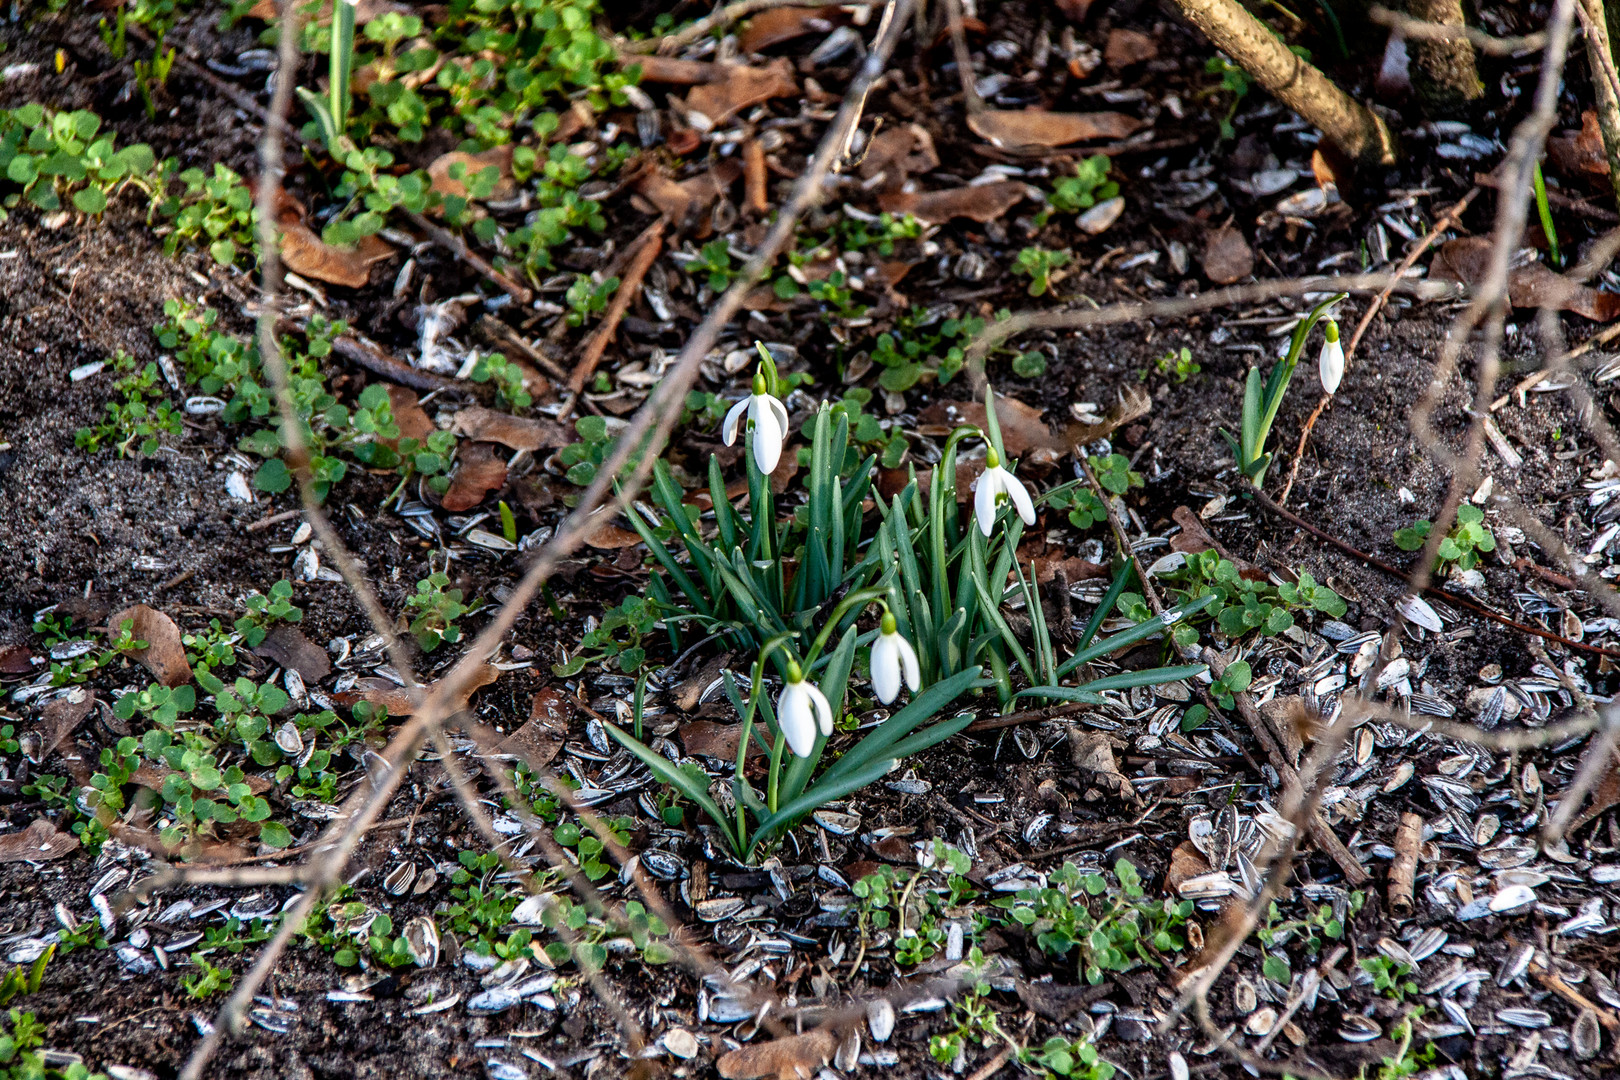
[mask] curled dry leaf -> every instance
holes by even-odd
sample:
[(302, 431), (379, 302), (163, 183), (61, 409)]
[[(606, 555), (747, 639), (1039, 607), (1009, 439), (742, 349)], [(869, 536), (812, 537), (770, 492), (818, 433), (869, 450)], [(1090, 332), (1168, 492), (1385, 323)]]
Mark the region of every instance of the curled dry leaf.
[[(1547, 307), (1571, 312), (1597, 322), (1608, 322), (1620, 315), (1620, 294), (1607, 292), (1573, 282), (1538, 261), (1510, 270), (1508, 286), (1508, 300), (1514, 307), (1529, 308)], [(1478, 236), (1454, 239), (1441, 246), (1430, 265), (1431, 280), (1453, 281), (1472, 286), (1482, 282), (1488, 272), (1492, 243), (1489, 237)]]
[(1553, 169), (1561, 176), (1570, 177), (1583, 174), (1605, 177), (1611, 172), (1597, 115), (1590, 109), (1582, 113), (1582, 126), (1579, 132), (1552, 137), (1547, 140), (1548, 155)]
[(1133, 30), (1117, 28), (1110, 31), (1103, 53), (1105, 63), (1111, 68), (1120, 69), (1155, 59), (1159, 54), (1158, 42), (1152, 35)]
[(1068, 448), (1080, 447), (1110, 435), (1116, 430), (1148, 414), (1152, 407), (1152, 398), (1141, 386), (1130, 386), (1124, 390), (1099, 423), (1093, 424), (1075, 422), (1068, 425), (1065, 430), (1063, 441)]
[(859, 166), (859, 173), (864, 180), (887, 172), (889, 185), (897, 188), (909, 176), (925, 175), (938, 168), (940, 163), (932, 137), (921, 125), (913, 123), (902, 127), (883, 128), (870, 139)]
[(653, 84), (693, 86), (707, 83), (715, 77), (718, 65), (712, 63), (651, 55), (623, 57), (621, 62), (627, 67), (639, 66), (641, 71), (640, 82)]
[(611, 522), (615, 515), (612, 511), (600, 514), (600, 524), (596, 525), (585, 541), (588, 545), (603, 550), (618, 550), (632, 547), (643, 542), (636, 532), (619, 527)]
[(479, 442), (498, 443), (514, 450), (527, 450), (531, 452), (565, 447), (575, 441), (569, 429), (554, 420), (525, 418), (478, 406), (463, 408), (453, 419), (452, 430), (457, 434)]
[[(1005, 452), (1015, 458), (1037, 448), (1066, 449), (1065, 441), (1051, 434), (1042, 417), (1042, 411), (1017, 399), (998, 394), (996, 398), (996, 410)], [(942, 426), (950, 430), (963, 424), (985, 429), (987, 419), (983, 404), (976, 401), (937, 401), (919, 412), (919, 424)]]
[(739, 50), (745, 54), (752, 53), (810, 34), (830, 32), (836, 24), (844, 21), (841, 10), (834, 8), (780, 7), (759, 12), (750, 19), (739, 38)]
[(254, 654), (270, 659), (281, 666), (296, 671), (308, 685), (317, 682), (331, 673), (331, 662), (326, 650), (311, 641), (296, 627), (283, 623), (271, 629), (259, 646), (253, 649)]
[[(415, 392), (405, 387), (389, 383), (387, 390), (390, 400), (391, 410), (402, 437), (423, 441), (436, 430), (434, 423), (422, 408)], [(396, 447), (398, 440), (391, 440)]]
[(78, 838), (69, 833), (60, 831), (48, 818), (38, 817), (26, 829), (0, 836), (0, 863), (31, 861), (49, 861), (71, 852), (79, 846)]
[(1204, 856), (1190, 841), (1183, 841), (1173, 850), (1169, 868), (1166, 872), (1163, 884), (1164, 891), (1168, 896), (1179, 897), (1179, 886), (1185, 881), (1211, 872), (1212, 868)]
[(492, 492), (500, 489), (506, 482), (506, 463), (497, 453), (494, 446), (488, 443), (473, 442), (465, 445), (458, 455), (456, 470), (441, 501), (442, 508), (451, 512), (464, 512), (478, 505)]
[(799, 90), (793, 72), (793, 63), (784, 57), (763, 66), (719, 65), (714, 78), (709, 82), (696, 86), (687, 94), (685, 103), (688, 109), (701, 114), (717, 126), (741, 111), (774, 98), (798, 95)]
[(41, 761), (74, 732), (94, 707), (96, 699), (92, 691), (82, 687), (75, 687), (64, 695), (47, 702), (42, 711), (42, 746), (39, 757)]
[(1070, 739), (1074, 765), (1082, 775), (1083, 782), (1096, 786), (1110, 794), (1132, 803), (1139, 800), (1128, 778), (1119, 770), (1115, 757), (1112, 740), (1104, 733), (1070, 729)]
[(1013, 149), (1024, 147), (1054, 148), (1096, 139), (1124, 139), (1143, 127), (1141, 120), (1119, 112), (1061, 113), (1036, 110), (987, 110), (969, 114), (967, 124), (972, 131), (998, 148)]
[(942, 224), (954, 218), (966, 218), (983, 224), (1000, 218), (1012, 207), (1030, 196), (1030, 187), (1018, 181), (999, 181), (982, 185), (918, 193), (890, 192), (879, 196), (879, 205), (883, 210), (893, 213), (909, 213), (927, 224)]
[(1073, 557), (1038, 557), (1033, 560), (1036, 583), (1042, 585), (1049, 584), (1061, 572), (1070, 583), (1086, 580), (1112, 577), (1108, 566), (1075, 556)]
[[(665, 214), (677, 229), (690, 227), (708, 212), (709, 208), (724, 194), (742, 173), (742, 165), (731, 159), (723, 159), (698, 175), (678, 182), (658, 170), (650, 170), (637, 182), (636, 193), (648, 201), (654, 212)], [(702, 232), (707, 235), (706, 221)]]
[(715, 1064), (719, 1075), (727, 1080), (807, 1080), (830, 1061), (838, 1046), (837, 1036), (825, 1027), (807, 1033), (743, 1047), (724, 1054)]
[(281, 230), (280, 254), (288, 269), (306, 278), (312, 278), (337, 286), (357, 289), (367, 285), (372, 265), (393, 256), (395, 250), (379, 237), (374, 235), (364, 237), (350, 249), (326, 244), (310, 227), (299, 220), (284, 216), (278, 225)]
[(127, 608), (108, 617), (109, 633), (116, 637), (126, 621), (132, 622), (132, 638), (148, 642), (147, 647), (129, 653), (161, 683), (171, 689), (192, 680), (192, 669), (187, 661), (178, 626), (162, 612), (143, 604)]
[(1232, 284), (1250, 275), (1254, 267), (1254, 253), (1240, 230), (1231, 225), (1225, 225), (1210, 231), (1207, 237), (1202, 262), (1206, 276), (1215, 284), (1224, 285)]
[[(466, 197), (467, 193), (466, 182), (492, 166), (498, 171), (498, 180), (490, 197), (500, 199), (509, 198), (515, 189), (512, 173), (512, 145), (506, 144), (478, 153), (455, 151), (441, 155), (427, 167), (433, 190), (441, 195)], [(457, 165), (465, 166), (459, 178), (452, 176), (452, 168)]]
[(32, 655), (31, 651), (27, 646), (15, 645), (0, 650), (0, 675), (24, 675), (33, 671)]
[(574, 713), (573, 705), (565, 695), (550, 687), (545, 687), (535, 693), (532, 700), (530, 718), (497, 746), (496, 753), (513, 755), (528, 763), (537, 775), (541, 775), (560, 750), (567, 737), (569, 722)]

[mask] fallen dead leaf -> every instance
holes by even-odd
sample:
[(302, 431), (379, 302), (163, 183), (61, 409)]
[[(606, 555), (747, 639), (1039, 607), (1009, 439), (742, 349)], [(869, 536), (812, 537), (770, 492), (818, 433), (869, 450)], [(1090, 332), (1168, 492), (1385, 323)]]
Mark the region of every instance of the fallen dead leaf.
[(888, 192), (879, 196), (879, 205), (883, 210), (893, 213), (909, 213), (927, 224), (942, 224), (954, 218), (967, 218), (980, 223), (986, 223), (1000, 218), (1013, 206), (1031, 196), (1029, 186), (1017, 181), (999, 181), (988, 184), (918, 193)]
[[(1001, 430), (1004, 450), (1010, 455), (1017, 458), (1035, 448), (1066, 450), (1066, 442), (1051, 433), (1042, 418), (1042, 411), (1017, 399), (998, 394), (995, 398), (997, 417)], [(984, 429), (987, 421), (985, 406), (977, 401), (936, 401), (918, 413), (919, 424), (939, 424), (950, 429), (964, 424)]]
[(374, 235), (364, 237), (353, 248), (342, 248), (327, 244), (307, 224), (285, 217), (278, 223), (281, 230), (280, 254), (288, 269), (304, 277), (316, 279), (332, 285), (357, 289), (367, 285), (372, 265), (393, 256), (395, 250), (379, 237)]
[(739, 38), (739, 50), (745, 54), (756, 53), (764, 49), (811, 33), (829, 33), (840, 22), (842, 13), (836, 8), (781, 7), (760, 12), (751, 17)]
[(1105, 414), (1103, 420), (1097, 424), (1071, 423), (1065, 429), (1063, 442), (1070, 448), (1083, 446), (1110, 435), (1116, 430), (1148, 414), (1152, 408), (1152, 399), (1141, 386), (1130, 386), (1125, 389), (1115, 403)]
[(284, 668), (292, 669), (308, 683), (318, 682), (331, 673), (331, 663), (327, 651), (311, 641), (298, 628), (282, 623), (270, 630), (261, 644), (252, 650), (256, 655), (268, 658)]
[(604, 514), (602, 522), (594, 528), (585, 541), (589, 546), (604, 550), (617, 550), (629, 548), (642, 543), (641, 537), (634, 531), (621, 528), (611, 522), (612, 514)]
[(1079, 24), (1084, 21), (1094, 0), (1057, 0), (1056, 6), (1062, 15), (1072, 23)]
[[(688, 755), (704, 756), (735, 763), (742, 730), (741, 723), (722, 723), (706, 720), (695, 720), (682, 725), (678, 732), (681, 745)], [(751, 738), (747, 756), (753, 757), (762, 753), (758, 743)]]
[(27, 646), (17, 645), (0, 650), (0, 674), (7, 675), (24, 675), (33, 671), (32, 655), (31, 651)]
[(1211, 872), (1212, 868), (1201, 852), (1189, 841), (1183, 841), (1173, 850), (1169, 868), (1165, 873), (1164, 892), (1173, 897), (1178, 896), (1179, 887), (1184, 881)]
[(689, 227), (708, 212), (709, 208), (724, 194), (742, 173), (742, 165), (731, 159), (723, 159), (698, 175), (678, 182), (656, 169), (650, 170), (637, 182), (636, 193), (647, 200), (655, 212), (665, 214), (676, 228)]
[(38, 817), (26, 828), (18, 832), (0, 835), (0, 863), (31, 861), (49, 861), (71, 852), (79, 846), (79, 839), (70, 833), (62, 832), (47, 818)]
[(1555, 172), (1566, 177), (1582, 174), (1606, 177), (1610, 171), (1597, 114), (1590, 109), (1582, 112), (1582, 127), (1578, 132), (1551, 137), (1547, 141), (1548, 156)]
[(1254, 253), (1240, 230), (1233, 226), (1227, 225), (1210, 231), (1207, 237), (1202, 262), (1206, 276), (1215, 284), (1226, 285), (1234, 283), (1251, 274), (1254, 267)]
[(1089, 732), (1077, 728), (1069, 730), (1074, 765), (1083, 775), (1083, 782), (1094, 785), (1110, 794), (1132, 803), (1139, 801), (1134, 787), (1119, 769), (1114, 754), (1113, 741), (1102, 732)]
[[(411, 14), (412, 8), (395, 0), (359, 0), (356, 6), (356, 25), (363, 25), (386, 13)], [(247, 16), (267, 22), (275, 22), (279, 17), (280, 5), (274, 0), (257, 0), (247, 12)], [(319, 26), (331, 23), (333, 8), (332, 0), (324, 0), (313, 19)]]
[(799, 89), (793, 74), (793, 63), (786, 58), (779, 58), (764, 66), (725, 65), (710, 82), (696, 86), (686, 95), (686, 105), (689, 110), (700, 113), (715, 125), (722, 124), (740, 111), (774, 98), (798, 95)]
[[(357, 680), (353, 690), (332, 695), (334, 701), (349, 707), (362, 700), (386, 708), (389, 715), (397, 718), (413, 715), (418, 706), (418, 693), (424, 701), (440, 683), (436, 682), (414, 692), (380, 677), (367, 677)], [(495, 682), (500, 677), (501, 671), (490, 664), (482, 664), (477, 668), (459, 700), (455, 702), (453, 712), (458, 712), (466, 708), (473, 694), (482, 688)]]
[[(441, 155), (428, 166), (432, 189), (441, 195), (465, 197), (467, 193), (467, 182), (493, 166), (499, 175), (490, 198), (500, 199), (509, 198), (515, 189), (512, 173), (512, 145), (506, 144), (478, 153), (454, 151)], [(464, 166), (462, 170), (454, 170), (456, 165)], [(459, 176), (452, 175), (453, 169)]]
[(1095, 139), (1124, 139), (1144, 126), (1137, 118), (1119, 112), (1063, 113), (1034, 110), (987, 110), (969, 114), (967, 124), (973, 132), (999, 148), (1041, 147), (1052, 148)]
[[(1547, 307), (1571, 312), (1597, 322), (1608, 322), (1620, 316), (1620, 293), (1613, 293), (1574, 283), (1539, 261), (1512, 269), (1509, 274), (1508, 297), (1511, 306), (1523, 308)], [(1471, 286), (1480, 283), (1487, 274), (1492, 246), (1491, 238), (1484, 236), (1456, 238), (1442, 245), (1431, 262), (1429, 275), (1431, 280), (1459, 282)]]
[(1116, 28), (1110, 31), (1103, 53), (1105, 63), (1111, 68), (1121, 69), (1154, 59), (1159, 55), (1158, 41), (1149, 34), (1122, 28)]
[(717, 65), (712, 63), (651, 55), (640, 55), (621, 59), (625, 66), (639, 66), (641, 70), (640, 81), (644, 83), (691, 86), (709, 83), (717, 74)]
[(148, 642), (146, 648), (132, 651), (128, 654), (143, 665), (162, 684), (171, 688), (185, 684), (192, 679), (192, 670), (186, 658), (179, 628), (169, 616), (142, 603), (109, 616), (108, 625), (110, 635), (117, 637), (125, 621), (132, 622), (132, 638)]
[(507, 466), (490, 443), (474, 442), (464, 445), (458, 456), (456, 470), (440, 504), (449, 512), (463, 512), (477, 506), (492, 492), (500, 489), (505, 483)]
[(677, 685), (674, 691), (674, 702), (678, 711), (682, 713), (690, 713), (697, 709), (705, 692), (721, 677), (723, 671), (732, 658), (732, 654), (727, 652), (713, 658), (695, 673)]
[(545, 687), (535, 693), (532, 700), (530, 718), (496, 747), (496, 753), (508, 754), (521, 758), (539, 775), (556, 756), (566, 740), (569, 722), (575, 711), (572, 702), (563, 694), (551, 687)]
[(939, 167), (940, 162), (931, 135), (920, 124), (910, 124), (905, 126), (884, 128), (871, 138), (859, 166), (859, 173), (863, 179), (870, 179), (881, 173), (889, 172), (887, 179), (891, 187), (898, 187), (910, 176), (926, 175)]
[(821, 1028), (804, 1034), (786, 1037), (769, 1042), (745, 1046), (722, 1055), (715, 1064), (719, 1075), (727, 1080), (806, 1080), (831, 1060), (838, 1047), (838, 1039), (829, 1029)]
[(477, 442), (489, 442), (498, 443), (514, 450), (527, 450), (531, 452), (564, 447), (575, 441), (569, 429), (554, 420), (525, 418), (478, 406), (462, 408), (455, 416), (451, 427), (454, 432)]
[[(423, 441), (436, 430), (434, 423), (422, 408), (415, 392), (405, 387), (390, 383), (387, 387), (392, 414), (402, 437)], [(397, 449), (397, 440), (392, 441)]]
[(82, 686), (75, 687), (66, 694), (47, 703), (42, 710), (42, 740), (41, 761), (59, 745), (73, 733), (94, 708), (96, 700), (94, 693)]
[(1097, 564), (1076, 556), (1060, 558), (1037, 558), (1033, 560), (1037, 584), (1042, 585), (1049, 584), (1061, 570), (1070, 583), (1086, 580), (1112, 577), (1109, 566)]

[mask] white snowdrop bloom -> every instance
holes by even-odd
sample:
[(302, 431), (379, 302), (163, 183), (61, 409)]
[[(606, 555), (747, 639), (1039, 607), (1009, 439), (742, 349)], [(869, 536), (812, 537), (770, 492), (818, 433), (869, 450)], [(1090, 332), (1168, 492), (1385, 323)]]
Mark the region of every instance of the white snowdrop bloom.
[(1036, 520), (1034, 508), (1030, 495), (1022, 483), (1009, 471), (1001, 466), (999, 455), (993, 446), (987, 450), (985, 470), (977, 480), (975, 490), (975, 512), (980, 529), (986, 537), (991, 536), (997, 513), (997, 505), (1003, 494), (1011, 499), (1019, 515), (1026, 525), (1033, 526)]
[(725, 418), (722, 431), (723, 442), (728, 446), (735, 444), (740, 422), (745, 413), (754, 430), (753, 454), (756, 465), (763, 474), (770, 475), (777, 466), (788, 431), (788, 418), (783, 404), (767, 392), (764, 373), (756, 373), (753, 382), (752, 393), (735, 404)]
[(882, 618), (880, 634), (871, 647), (871, 682), (878, 700), (886, 705), (893, 702), (899, 694), (903, 677), (905, 685), (914, 693), (920, 688), (920, 670), (917, 656), (913, 646), (898, 632), (896, 616), (886, 610)]
[(806, 758), (813, 752), (818, 728), (822, 735), (830, 736), (833, 729), (832, 710), (827, 699), (817, 686), (805, 680), (799, 665), (790, 660), (786, 675), (786, 683), (777, 701), (777, 721), (782, 735), (795, 756)]
[(1337, 392), (1343, 376), (1345, 365), (1344, 351), (1340, 342), (1339, 327), (1333, 319), (1325, 320), (1325, 340), (1320, 355), (1319, 362), (1320, 378), (1324, 390), (1329, 396)]

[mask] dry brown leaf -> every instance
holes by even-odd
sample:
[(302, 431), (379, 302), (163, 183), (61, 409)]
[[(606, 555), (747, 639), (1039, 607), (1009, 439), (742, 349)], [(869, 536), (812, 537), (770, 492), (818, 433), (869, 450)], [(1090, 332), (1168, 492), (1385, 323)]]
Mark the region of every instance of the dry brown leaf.
[(797, 95), (799, 90), (793, 75), (793, 63), (786, 58), (779, 58), (764, 66), (725, 65), (720, 67), (712, 81), (693, 87), (686, 97), (686, 105), (689, 110), (700, 113), (716, 125), (721, 124), (742, 110), (771, 99)]
[(1061, 14), (1072, 23), (1079, 24), (1084, 21), (1095, 0), (1057, 0), (1057, 6)]
[(879, 206), (890, 213), (909, 213), (925, 223), (942, 224), (954, 218), (967, 218), (982, 224), (998, 219), (1019, 202), (1031, 196), (1027, 185), (1016, 181), (999, 181), (988, 184), (918, 193), (890, 192), (879, 196)]
[(871, 138), (859, 166), (859, 173), (863, 179), (869, 179), (889, 170), (888, 180), (891, 186), (898, 187), (909, 176), (925, 175), (938, 167), (940, 163), (931, 135), (920, 124), (910, 124), (905, 126), (884, 128)]
[(1610, 170), (1598, 118), (1594, 111), (1588, 109), (1582, 113), (1582, 127), (1578, 132), (1551, 137), (1546, 142), (1551, 166), (1560, 176), (1571, 177), (1581, 174), (1606, 177)]
[(0, 675), (24, 675), (33, 671), (32, 655), (31, 651), (27, 646), (15, 645), (0, 650)]
[(71, 852), (79, 846), (79, 839), (70, 833), (60, 831), (48, 818), (38, 817), (27, 828), (17, 832), (0, 835), (0, 863), (31, 861), (49, 861)]
[[(357, 25), (363, 25), (386, 13), (412, 14), (412, 8), (395, 0), (358, 0), (355, 16)], [(247, 12), (247, 16), (267, 22), (275, 22), (279, 17), (279, 5), (276, 0), (257, 0)], [(331, 23), (333, 9), (332, 0), (324, 0), (313, 19), (319, 26)]]
[[(1017, 399), (998, 394), (995, 400), (998, 423), (1001, 429), (1003, 447), (1008, 455), (1017, 458), (1035, 448), (1066, 449), (1065, 442), (1052, 434), (1042, 418), (1042, 411)], [(942, 425), (951, 428), (963, 425), (985, 428), (987, 420), (984, 405), (977, 401), (937, 401), (918, 413), (919, 423)]]
[(571, 700), (554, 688), (545, 687), (535, 693), (532, 700), (530, 718), (496, 747), (496, 753), (516, 756), (528, 763), (537, 774), (542, 772), (556, 756), (566, 740), (569, 722), (575, 711)]
[(759, 140), (750, 138), (744, 141), (742, 148), (744, 172), (745, 207), (755, 214), (764, 214), (769, 210), (768, 187), (768, 169), (763, 145)]
[(585, 541), (589, 546), (604, 550), (619, 550), (633, 547), (643, 542), (636, 532), (618, 527), (611, 522), (611, 515), (604, 515), (602, 522), (594, 528)]
[(1033, 560), (1037, 584), (1042, 585), (1049, 584), (1061, 570), (1070, 583), (1086, 580), (1111, 577), (1110, 567), (1076, 557), (1053, 557), (1037, 558)]
[(724, 194), (742, 173), (742, 166), (734, 160), (726, 159), (693, 177), (677, 182), (658, 170), (649, 170), (637, 183), (636, 191), (654, 207), (655, 211), (666, 215), (677, 228), (688, 227), (708, 212), (709, 208)]
[(1121, 69), (1154, 59), (1159, 55), (1158, 41), (1152, 35), (1129, 29), (1117, 28), (1110, 31), (1103, 53), (1105, 62), (1110, 68)]
[(786, 1037), (769, 1042), (744, 1046), (721, 1056), (716, 1063), (719, 1075), (726, 1080), (807, 1080), (831, 1060), (838, 1047), (837, 1036), (825, 1027), (804, 1034)]
[(1124, 139), (1144, 126), (1137, 118), (1119, 112), (1063, 113), (1034, 110), (987, 110), (969, 114), (967, 124), (973, 132), (999, 148), (1010, 149), (1025, 147), (1053, 148), (1095, 139)]
[(277, 624), (266, 636), (259, 646), (253, 649), (254, 654), (270, 659), (284, 668), (291, 668), (308, 683), (318, 682), (331, 673), (331, 663), (326, 650), (314, 643), (295, 627), (285, 624)]
[(1167, 895), (1177, 896), (1180, 885), (1187, 880), (1211, 872), (1212, 869), (1202, 853), (1189, 841), (1183, 841), (1173, 850), (1169, 868), (1165, 873), (1164, 890)]
[[(705, 720), (696, 720), (682, 724), (678, 733), (681, 744), (687, 755), (700, 755), (734, 763), (736, 759), (742, 730), (741, 723), (722, 723)], [(751, 738), (748, 753), (749, 758), (763, 753), (758, 742)]]
[(1110, 435), (1116, 430), (1148, 414), (1152, 408), (1152, 399), (1141, 386), (1130, 386), (1125, 389), (1116, 403), (1109, 409), (1099, 424), (1070, 423), (1064, 431), (1064, 443), (1071, 448), (1085, 445)]
[(456, 470), (441, 501), (442, 508), (451, 512), (464, 512), (477, 506), (492, 492), (499, 490), (505, 484), (507, 465), (490, 443), (474, 442), (464, 445), (458, 456)]
[(690, 713), (697, 709), (705, 692), (722, 676), (722, 672), (731, 660), (732, 654), (727, 652), (713, 658), (695, 673), (677, 685), (674, 690), (674, 704), (680, 713)]
[(756, 53), (764, 49), (811, 33), (827, 33), (843, 20), (839, 9), (795, 7), (781, 7), (760, 12), (750, 18), (739, 39), (740, 52), (747, 54)]
[[(501, 199), (510, 197), (515, 189), (512, 173), (512, 145), (506, 144), (478, 153), (454, 151), (442, 155), (427, 166), (433, 190), (441, 195), (466, 197), (467, 193), (466, 182), (493, 166), (498, 171), (498, 179), (490, 198)], [(459, 164), (465, 167), (459, 179), (451, 175), (453, 167)]]
[(1100, 732), (1090, 732), (1075, 728), (1070, 730), (1070, 739), (1074, 765), (1082, 775), (1083, 782), (1094, 785), (1117, 797), (1133, 803), (1138, 802), (1138, 797), (1128, 778), (1119, 770), (1114, 754), (1113, 742), (1108, 735)]
[(1206, 276), (1215, 284), (1228, 285), (1238, 281), (1252, 273), (1255, 261), (1253, 252), (1240, 230), (1233, 226), (1227, 225), (1210, 231), (1207, 237), (1202, 263)]
[(569, 429), (554, 420), (524, 418), (479, 406), (470, 406), (459, 411), (453, 419), (452, 429), (455, 433), (476, 441), (498, 443), (514, 450), (527, 450), (531, 452), (568, 446), (575, 441)]
[(108, 616), (109, 633), (116, 638), (126, 620), (132, 622), (132, 638), (148, 642), (146, 648), (128, 653), (146, 668), (162, 684), (171, 688), (185, 684), (192, 679), (192, 670), (186, 658), (179, 628), (169, 616), (142, 603)]
[(313, 278), (332, 285), (357, 289), (367, 285), (372, 265), (393, 256), (395, 250), (379, 237), (374, 235), (364, 237), (351, 249), (326, 244), (306, 223), (283, 216), (279, 226), (281, 230), (280, 254), (288, 269), (306, 278)]
[[(390, 401), (391, 410), (402, 437), (423, 441), (437, 429), (420, 405), (416, 393), (408, 388), (391, 383), (386, 386)], [(397, 449), (398, 439), (388, 441)]]
[[(1620, 316), (1620, 294), (1603, 291), (1573, 282), (1539, 262), (1512, 269), (1509, 276), (1508, 297), (1511, 306), (1525, 308), (1551, 307), (1556, 310), (1566, 310), (1598, 322), (1608, 322)], [(1487, 275), (1493, 242), (1486, 235), (1454, 239), (1442, 245), (1430, 264), (1430, 280), (1459, 282), (1471, 286), (1480, 283)]]
[(75, 687), (66, 694), (47, 703), (42, 710), (42, 740), (41, 761), (74, 732), (94, 707), (96, 699), (94, 693), (81, 686)]
[(626, 67), (637, 65), (641, 68), (640, 82), (665, 85), (693, 86), (708, 83), (720, 73), (715, 63), (649, 55), (623, 57), (621, 61)]
[[(361, 701), (386, 708), (389, 715), (396, 718), (413, 715), (420, 700), (425, 700), (438, 687), (439, 681), (413, 691), (380, 677), (365, 677), (358, 680), (352, 690), (332, 695), (334, 701), (349, 707)], [(489, 664), (481, 664), (476, 668), (468, 685), (461, 696), (453, 705), (451, 712), (458, 712), (466, 708), (473, 694), (500, 678), (500, 670)]]

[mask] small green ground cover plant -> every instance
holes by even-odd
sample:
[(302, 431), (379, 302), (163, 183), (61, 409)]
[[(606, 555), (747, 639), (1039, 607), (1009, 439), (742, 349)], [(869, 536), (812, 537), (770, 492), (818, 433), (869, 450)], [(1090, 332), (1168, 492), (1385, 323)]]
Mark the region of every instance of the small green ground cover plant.
[[(1246, 575), (1234, 564), (1212, 549), (1186, 554), (1183, 566), (1160, 575), (1170, 595), (1182, 603), (1203, 598), (1211, 600), (1198, 618), (1212, 621), (1224, 636), (1235, 641), (1254, 633), (1261, 637), (1279, 635), (1293, 626), (1299, 614), (1318, 614), (1337, 619), (1347, 612), (1347, 603), (1332, 589), (1317, 583), (1309, 571), (1299, 570), (1296, 582), (1273, 583), (1268, 576)], [(1152, 614), (1142, 594), (1129, 591), (1120, 598), (1120, 610), (1128, 617), (1141, 620)], [(1198, 630), (1191, 619), (1175, 627), (1174, 638), (1178, 644), (1190, 645), (1197, 641)]]
[[(1462, 503), (1457, 507), (1455, 524), (1437, 548), (1437, 568), (1452, 565), (1463, 572), (1477, 567), (1482, 555), (1495, 551), (1496, 543), (1494, 534), (1484, 523), (1484, 513), (1480, 508), (1469, 503)], [(1393, 537), (1396, 546), (1405, 551), (1418, 551), (1425, 545), (1433, 526), (1428, 519), (1419, 519), (1413, 526), (1395, 530)]]

